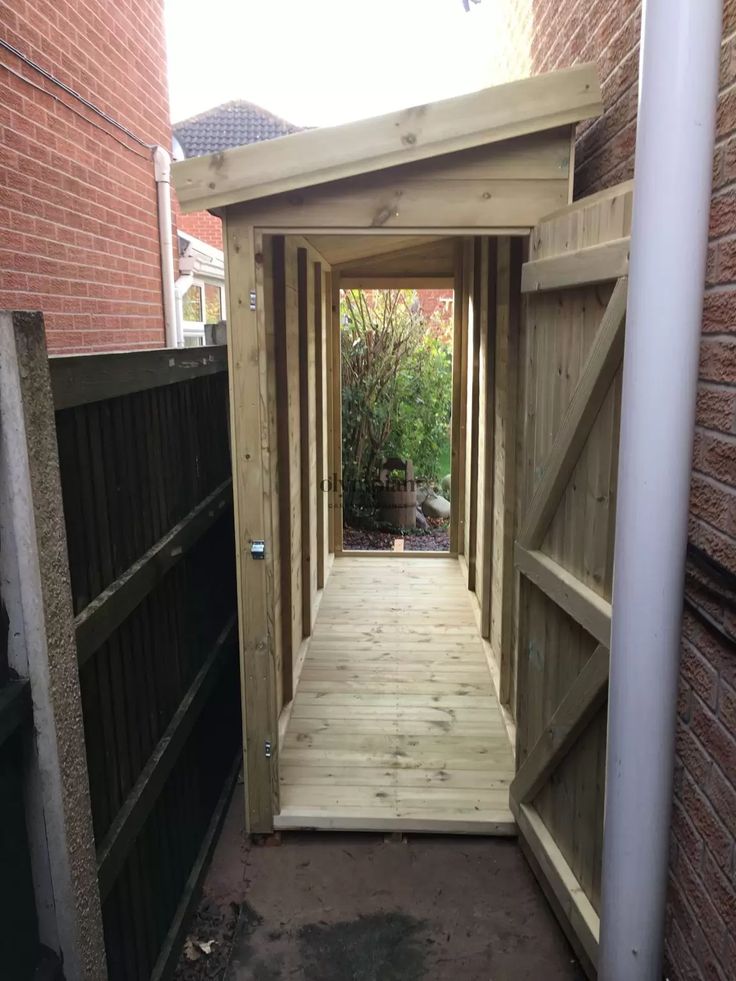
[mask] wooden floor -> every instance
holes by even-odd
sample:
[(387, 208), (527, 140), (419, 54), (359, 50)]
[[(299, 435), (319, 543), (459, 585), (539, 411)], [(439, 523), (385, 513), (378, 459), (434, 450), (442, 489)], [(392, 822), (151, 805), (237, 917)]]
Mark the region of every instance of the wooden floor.
[(514, 769), (508, 736), (490, 677), (469, 596), (456, 559), (341, 557), (336, 559), (321, 602), (279, 756), (281, 812), (274, 820), (276, 829), (301, 828), (495, 834), (515, 834), (515, 825), (508, 807), (508, 788)]

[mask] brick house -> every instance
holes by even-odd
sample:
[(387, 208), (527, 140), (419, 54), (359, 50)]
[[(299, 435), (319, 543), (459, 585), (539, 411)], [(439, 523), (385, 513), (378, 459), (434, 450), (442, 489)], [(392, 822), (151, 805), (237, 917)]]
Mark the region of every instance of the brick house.
[[(179, 251), (179, 277), (176, 284), (177, 314), (185, 345), (195, 346), (204, 342), (204, 324), (226, 319), (222, 227), (221, 219), (205, 211), (186, 215), (180, 214), (176, 205)], [(198, 156), (297, 132), (298, 127), (247, 101), (234, 100), (173, 124), (173, 146), (175, 159)]]
[[(736, 921), (736, 662), (733, 649), (736, 629), (731, 578), (731, 600), (706, 595), (696, 583), (702, 577), (693, 563), (689, 568), (683, 631), (675, 791), (672, 825), (669, 897), (666, 936), (666, 970), (671, 981), (734, 978)], [(709, 265), (703, 321), (698, 404), (690, 506), (690, 539), (694, 554), (714, 559), (721, 582), (736, 573), (736, 85), (736, 2), (725, 0), (717, 136), (714, 160)], [(516, 37), (517, 65), (525, 66), (521, 74), (546, 72), (584, 62), (597, 62), (606, 110), (600, 118), (579, 126), (576, 151), (575, 198), (587, 195), (633, 177), (636, 133), (641, 11), (641, 0), (534, 0), (530, 3), (508, 0), (507, 11), (510, 36)]]
[[(278, 137), (299, 131), (298, 127), (254, 104), (243, 100), (234, 100), (173, 124), (175, 156), (179, 159), (212, 153), (238, 146)], [(178, 219), (179, 228), (191, 235), (221, 250), (223, 246), (221, 220), (208, 212), (197, 212), (189, 215), (180, 215)]]
[(0, 3), (2, 30), (2, 65), (0, 69), (0, 119), (3, 134), (0, 149), (0, 308), (44, 310), (50, 350), (66, 352), (160, 346), (165, 342), (161, 260), (153, 147), (171, 148), (162, 0), (122, 0), (115, 4), (13, 0)]

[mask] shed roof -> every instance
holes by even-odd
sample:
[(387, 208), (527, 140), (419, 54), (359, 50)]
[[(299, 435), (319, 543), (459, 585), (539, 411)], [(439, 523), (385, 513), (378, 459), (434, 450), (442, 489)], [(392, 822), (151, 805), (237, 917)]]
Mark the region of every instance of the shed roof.
[(594, 64), (580, 66), (485, 89), (470, 94), (343, 125), (310, 130), (177, 163), (172, 170), (180, 204), (185, 212), (236, 204), (443, 155), (573, 123), (599, 114), (602, 109), (600, 86)]

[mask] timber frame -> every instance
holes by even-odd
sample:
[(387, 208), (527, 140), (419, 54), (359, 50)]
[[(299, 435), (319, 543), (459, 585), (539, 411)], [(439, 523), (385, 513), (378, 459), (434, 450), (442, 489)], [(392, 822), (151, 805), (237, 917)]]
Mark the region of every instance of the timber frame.
[[(340, 343), (340, 289), (451, 286), (455, 290), (452, 413), (451, 555), (459, 558), (509, 733), (516, 733), (517, 769), (510, 800), (528, 856), (589, 971), (595, 965), (608, 659), (611, 624), (610, 582), (631, 202), (630, 184), (573, 204), (574, 125), (601, 111), (600, 89), (592, 66), (579, 67), (344, 127), (315, 130), (174, 165), (177, 192), (184, 211), (210, 208), (224, 217), (230, 318), (228, 347), (241, 636), (247, 825), (250, 832), (269, 832), (279, 811), (278, 743), (331, 562), (342, 553)], [(265, 541), (265, 560), (253, 561), (251, 545)], [(566, 814), (571, 792), (578, 795), (578, 812)]]

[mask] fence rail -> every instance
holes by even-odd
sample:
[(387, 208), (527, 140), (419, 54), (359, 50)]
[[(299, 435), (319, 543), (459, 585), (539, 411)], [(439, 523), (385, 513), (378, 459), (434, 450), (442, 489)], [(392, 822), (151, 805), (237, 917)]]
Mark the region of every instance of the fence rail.
[(172, 969), (189, 905), (241, 759), (232, 501), (230, 471), (226, 358), (224, 349), (210, 348), (203, 352), (156, 351), (57, 358), (50, 361), (76, 635), (92, 813), (109, 975), (114, 981), (165, 977)]

